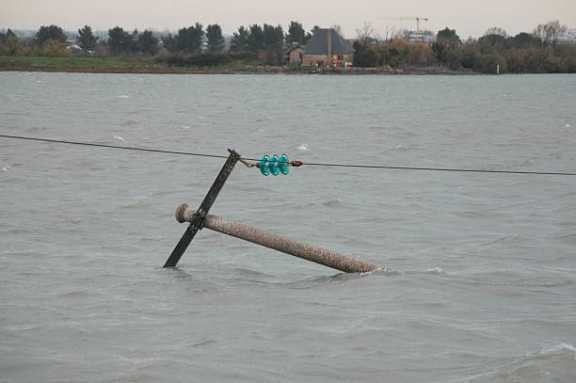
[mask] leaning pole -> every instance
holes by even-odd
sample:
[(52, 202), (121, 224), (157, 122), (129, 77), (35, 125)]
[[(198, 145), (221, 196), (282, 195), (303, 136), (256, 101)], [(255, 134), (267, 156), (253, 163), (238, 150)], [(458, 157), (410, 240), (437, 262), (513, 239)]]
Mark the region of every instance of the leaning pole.
[[(339, 254), (333, 251), (298, 242), (279, 235), (270, 233), (259, 229), (253, 226), (241, 223), (228, 221), (218, 216), (207, 214), (203, 221), (203, 227), (257, 244), (313, 262), (345, 272), (350, 273), (361, 273), (374, 271), (380, 269), (379, 266), (356, 259), (352, 257)], [(181, 223), (188, 222), (193, 222), (198, 212), (186, 204), (182, 204), (176, 209), (176, 220)]]

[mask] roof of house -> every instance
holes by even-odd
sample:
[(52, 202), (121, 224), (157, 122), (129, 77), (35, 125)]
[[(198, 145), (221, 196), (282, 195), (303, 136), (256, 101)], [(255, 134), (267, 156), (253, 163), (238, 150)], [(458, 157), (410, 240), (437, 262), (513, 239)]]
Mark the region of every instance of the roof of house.
[(329, 28), (331, 29), (318, 29), (314, 30), (313, 36), (308, 42), (304, 50), (305, 54), (324, 55), (328, 54), (328, 39), (331, 39), (331, 46), (332, 54), (349, 54), (354, 53), (354, 50), (348, 42), (343, 37), (338, 34), (336, 30)]

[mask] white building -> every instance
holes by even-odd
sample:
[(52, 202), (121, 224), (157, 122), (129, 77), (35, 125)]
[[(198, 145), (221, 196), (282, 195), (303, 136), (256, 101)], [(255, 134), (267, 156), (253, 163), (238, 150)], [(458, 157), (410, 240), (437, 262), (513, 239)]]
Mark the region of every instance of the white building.
[(432, 44), (435, 40), (435, 35), (433, 32), (429, 31), (404, 31), (403, 38), (408, 41), (414, 43), (418, 42), (423, 43)]
[(571, 28), (573, 29), (568, 29), (559, 39), (560, 41), (565, 42), (576, 43), (576, 28)]

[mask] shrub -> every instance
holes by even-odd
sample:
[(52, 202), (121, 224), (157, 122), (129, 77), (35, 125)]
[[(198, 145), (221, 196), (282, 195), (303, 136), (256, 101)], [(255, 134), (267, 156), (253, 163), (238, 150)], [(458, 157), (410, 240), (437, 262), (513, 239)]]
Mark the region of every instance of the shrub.
[(225, 65), (233, 62), (245, 60), (254, 60), (255, 58), (254, 54), (244, 53), (242, 54), (228, 54), (230, 55), (212, 54), (189, 55), (181, 54), (172, 54), (162, 55), (157, 58), (157, 61), (176, 66), (213, 67), (211, 66)]
[(55, 40), (50, 39), (45, 42), (42, 46), (41, 51), (41, 55), (45, 56), (54, 57), (63, 57), (70, 56), (70, 53), (66, 47), (65, 43)]

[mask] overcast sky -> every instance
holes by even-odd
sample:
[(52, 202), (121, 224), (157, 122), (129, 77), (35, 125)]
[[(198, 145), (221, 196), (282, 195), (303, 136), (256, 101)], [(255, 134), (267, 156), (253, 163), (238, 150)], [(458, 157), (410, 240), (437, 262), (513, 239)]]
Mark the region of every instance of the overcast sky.
[(285, 29), (291, 20), (301, 21), (306, 29), (311, 29), (315, 24), (324, 27), (339, 25), (347, 38), (353, 38), (364, 23), (370, 23), (376, 32), (383, 36), (394, 29), (415, 29), (416, 21), (402, 20), (398, 18), (422, 17), (430, 20), (420, 24), (424, 27), (436, 31), (447, 26), (456, 30), (461, 37), (480, 36), (489, 28), (494, 26), (503, 27), (510, 35), (523, 31), (531, 32), (537, 24), (557, 19), (571, 28), (576, 28), (576, 0), (549, 0), (545, 1), (523, 0), (421, 0), (399, 1), (365, 0), (338, 1), (334, 0), (294, 0), (278, 2), (271, 0), (210, 1), (206, 0), (93, 0), (89, 1), (75, 0), (0, 0), (0, 28), (36, 29), (41, 25), (56, 24), (73, 31), (86, 24), (97, 30), (106, 30), (118, 25), (126, 29), (133, 29), (176, 30), (181, 27), (190, 25), (197, 21), (205, 25), (213, 23), (220, 23), (225, 33), (232, 34), (238, 26), (258, 23), (281, 24)]

